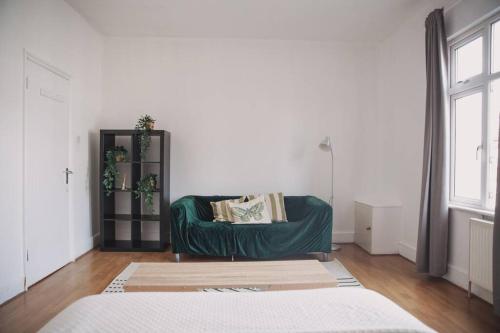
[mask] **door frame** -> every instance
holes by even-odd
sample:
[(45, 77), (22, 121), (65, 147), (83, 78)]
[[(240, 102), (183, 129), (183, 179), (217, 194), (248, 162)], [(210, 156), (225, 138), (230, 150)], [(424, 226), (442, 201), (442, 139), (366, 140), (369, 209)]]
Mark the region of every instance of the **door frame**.
[[(72, 151), (71, 147), (72, 127), (70, 126), (72, 118), (71, 95), (71, 75), (37, 56), (25, 48), (23, 50), (23, 66), (22, 89), (23, 93), (22, 116), (22, 168), (23, 172), (22, 181), (22, 228), (23, 256), (24, 290), (28, 291), (27, 280), (27, 261), (28, 247), (26, 233), (27, 229), (26, 220), (26, 185), (27, 167), (26, 162), (27, 158), (26, 135), (26, 116), (27, 110), (26, 106), (27, 92), (27, 86), (29, 83), (27, 69), (28, 60), (40, 66), (62, 78), (68, 81), (68, 137), (69, 141), (68, 150), (68, 168), (71, 168), (72, 162)], [(74, 255), (73, 216), (71, 209), (71, 200), (73, 196), (73, 184), (71, 181), (68, 185), (68, 238), (69, 236), (68, 262), (74, 261), (75, 257)]]

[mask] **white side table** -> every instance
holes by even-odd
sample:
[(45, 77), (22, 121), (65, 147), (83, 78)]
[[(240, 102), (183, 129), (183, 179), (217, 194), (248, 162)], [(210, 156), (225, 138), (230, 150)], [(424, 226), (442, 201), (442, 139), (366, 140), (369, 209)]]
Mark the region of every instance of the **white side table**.
[(398, 253), (398, 244), (400, 240), (401, 205), (395, 202), (376, 200), (355, 200), (355, 243), (371, 254), (394, 254)]

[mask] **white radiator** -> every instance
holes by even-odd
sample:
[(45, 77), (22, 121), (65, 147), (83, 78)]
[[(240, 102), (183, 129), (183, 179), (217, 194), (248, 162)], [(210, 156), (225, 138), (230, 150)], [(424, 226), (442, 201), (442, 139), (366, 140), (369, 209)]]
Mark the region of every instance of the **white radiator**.
[(479, 286), (487, 290), (491, 291), (492, 289), (493, 244), (493, 222), (474, 218), (470, 218), (470, 231), (469, 242), (470, 246), (469, 251), (469, 296), (471, 289), (471, 283)]

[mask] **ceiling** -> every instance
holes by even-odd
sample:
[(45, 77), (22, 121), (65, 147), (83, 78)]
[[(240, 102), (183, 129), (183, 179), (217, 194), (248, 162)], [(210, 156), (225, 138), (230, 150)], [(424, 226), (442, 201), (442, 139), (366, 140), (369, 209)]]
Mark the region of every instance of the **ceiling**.
[(158, 36), (204, 38), (246, 38), (351, 41), (368, 42), (379, 41), (385, 37), (415, 10), (431, 0), (65, 0), (69, 4), (83, 16), (102, 34), (112, 36)]

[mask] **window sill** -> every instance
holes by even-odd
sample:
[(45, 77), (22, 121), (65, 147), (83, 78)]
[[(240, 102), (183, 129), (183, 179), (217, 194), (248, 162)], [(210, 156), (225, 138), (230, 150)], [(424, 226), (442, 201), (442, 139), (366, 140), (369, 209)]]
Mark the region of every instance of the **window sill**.
[(495, 216), (494, 211), (484, 209), (469, 207), (461, 205), (449, 203), (448, 207), (450, 209), (463, 211), (473, 213), (484, 216), (493, 217)]

